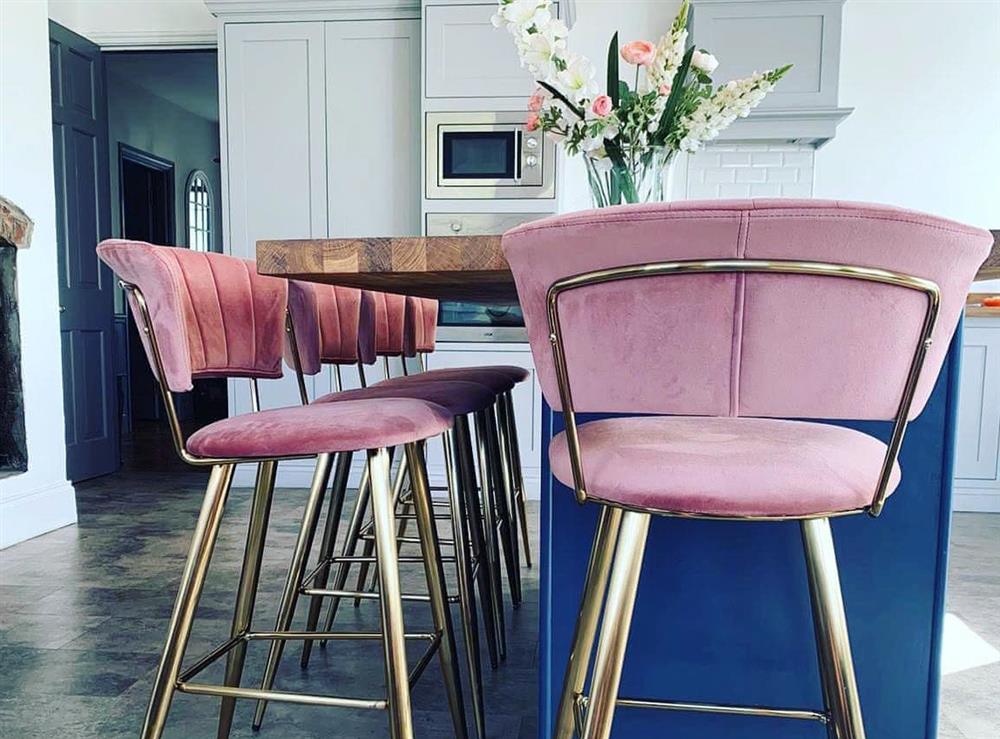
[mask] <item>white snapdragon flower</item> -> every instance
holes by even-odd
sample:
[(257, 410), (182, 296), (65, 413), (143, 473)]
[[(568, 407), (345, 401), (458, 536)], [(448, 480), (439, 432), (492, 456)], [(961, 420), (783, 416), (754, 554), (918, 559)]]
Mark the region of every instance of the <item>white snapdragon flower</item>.
[(648, 68), (649, 79), (654, 86), (672, 82), (685, 53), (688, 34), (686, 28), (679, 31), (672, 31), (666, 34), (659, 40), (653, 65)]
[(717, 90), (714, 95), (702, 101), (695, 110), (680, 123), (682, 129), (686, 132), (680, 142), (680, 148), (685, 151), (696, 152), (703, 142), (714, 139), (738, 118), (747, 117), (752, 109), (757, 106), (774, 86), (766, 74), (755, 73), (749, 77), (731, 81)]

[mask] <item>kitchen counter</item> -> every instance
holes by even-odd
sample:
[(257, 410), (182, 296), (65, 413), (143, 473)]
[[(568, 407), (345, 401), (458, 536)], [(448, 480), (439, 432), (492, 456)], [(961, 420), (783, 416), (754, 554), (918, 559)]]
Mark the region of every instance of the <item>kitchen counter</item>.
[[(483, 302), (510, 302), (518, 300), (512, 276), (501, 249), (501, 235), (483, 236), (381, 237), (326, 239), (290, 239), (257, 241), (257, 269), (264, 274), (443, 299), (475, 300)], [(994, 248), (977, 275), (977, 280), (1000, 278), (1000, 230), (994, 230)]]

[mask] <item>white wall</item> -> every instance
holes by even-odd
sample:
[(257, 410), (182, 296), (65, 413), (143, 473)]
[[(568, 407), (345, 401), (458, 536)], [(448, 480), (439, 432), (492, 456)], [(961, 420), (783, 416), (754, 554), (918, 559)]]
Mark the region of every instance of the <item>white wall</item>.
[(213, 197), (213, 249), (222, 252), (221, 185), (220, 165), (215, 161), (219, 156), (219, 126), (217, 122), (205, 119), (153, 94), (115, 73), (114, 54), (107, 54), (105, 59), (108, 70), (107, 80), (111, 190), (111, 215), (112, 231), (115, 236), (121, 236), (119, 188), (119, 144), (123, 143), (174, 163), (175, 244), (187, 245), (186, 220), (186, 183), (191, 171), (201, 169), (209, 176)]
[(0, 2), (0, 192), (24, 209), (35, 224), (31, 248), (18, 252), (17, 279), (21, 328), (23, 386), (28, 454), (28, 472), (0, 481), (0, 548), (76, 521), (74, 490), (66, 478), (64, 421), (58, 303), (56, 225), (49, 68), (49, 39), (47, 10), (44, 2)]
[[(134, 47), (137, 42), (147, 47), (168, 46), (214, 46), (216, 42), (216, 22), (202, 0), (49, 0), (48, 6), (51, 19), (85, 37), (104, 48), (126, 45)], [(44, 5), (44, 0), (29, 0)]]
[(876, 201), (927, 211), (982, 227), (1000, 228), (1000, 3), (980, 0), (850, 0), (845, 4), (840, 94), (841, 104), (856, 110), (839, 128), (835, 139), (816, 153), (815, 196)]

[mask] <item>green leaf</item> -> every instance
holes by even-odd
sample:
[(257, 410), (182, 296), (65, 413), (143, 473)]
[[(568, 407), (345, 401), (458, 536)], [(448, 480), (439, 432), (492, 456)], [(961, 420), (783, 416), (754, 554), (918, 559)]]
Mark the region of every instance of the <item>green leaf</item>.
[(574, 113), (581, 119), (585, 118), (583, 110), (573, 103), (559, 91), (551, 85), (543, 81), (538, 81), (539, 85), (551, 93), (554, 97), (562, 102)]
[[(638, 195), (631, 175), (625, 162), (623, 153), (617, 140), (605, 140), (605, 149), (612, 162), (613, 172), (611, 179), (613, 190), (616, 182), (627, 203), (634, 203), (638, 201)], [(613, 200), (613, 204), (617, 204), (620, 200)]]
[(695, 49), (692, 45), (686, 52), (673, 80), (671, 91), (664, 109), (655, 137), (658, 143), (664, 143), (667, 135), (673, 126), (678, 107), (684, 92), (684, 87), (690, 67), (692, 58)]
[(619, 35), (617, 30), (610, 41), (608, 52), (607, 85), (607, 93), (610, 97), (615, 108), (617, 108), (620, 100), (619, 59), (618, 41)]

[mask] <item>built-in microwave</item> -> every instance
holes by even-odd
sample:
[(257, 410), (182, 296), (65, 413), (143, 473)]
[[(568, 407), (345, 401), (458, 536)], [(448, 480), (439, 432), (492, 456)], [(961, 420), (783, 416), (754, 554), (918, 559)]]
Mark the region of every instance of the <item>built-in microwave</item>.
[(540, 130), (529, 131), (525, 123), (526, 114), (517, 112), (435, 112), (426, 114), (426, 198), (431, 199), (494, 199), (555, 198), (555, 146)]

